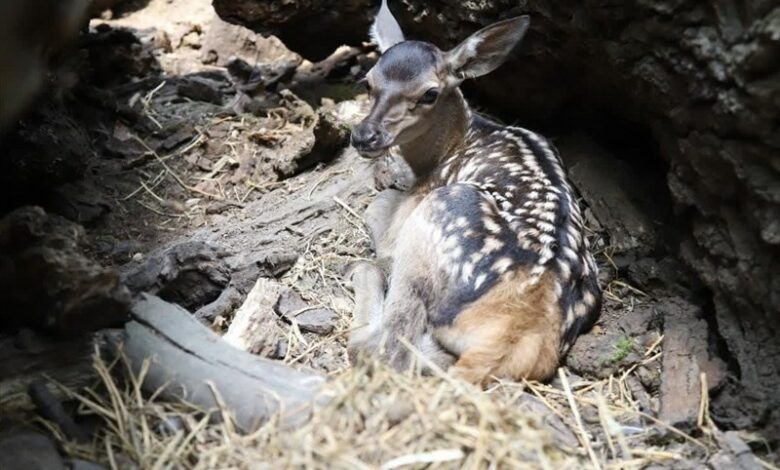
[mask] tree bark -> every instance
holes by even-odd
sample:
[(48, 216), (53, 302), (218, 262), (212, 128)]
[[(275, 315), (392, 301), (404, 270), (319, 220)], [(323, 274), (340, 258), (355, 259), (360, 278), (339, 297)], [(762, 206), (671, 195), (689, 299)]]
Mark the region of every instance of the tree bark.
[(142, 387), (147, 393), (154, 393), (162, 388), (160, 395), (163, 399), (183, 400), (201, 407), (211, 413), (214, 419), (222, 419), (222, 411), (228, 412), (241, 431), (250, 432), (272, 415), (280, 411), (283, 426), (294, 426), (306, 420), (325, 380), (320, 374), (299, 371), (273, 361), (263, 359), (233, 347), (196, 320), (186, 310), (150, 295), (144, 295), (133, 307), (132, 320), (125, 328), (123, 350), (136, 372), (140, 370), (145, 360), (150, 360), (150, 366)]

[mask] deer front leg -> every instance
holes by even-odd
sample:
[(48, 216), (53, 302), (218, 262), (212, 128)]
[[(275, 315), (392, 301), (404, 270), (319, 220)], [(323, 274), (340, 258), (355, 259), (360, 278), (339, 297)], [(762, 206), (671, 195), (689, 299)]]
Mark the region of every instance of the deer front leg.
[(377, 160), (374, 165), (374, 178), (375, 188), (380, 191), (387, 189), (395, 189), (401, 191), (405, 191), (411, 188), (416, 181), (416, 177), (413, 171), (406, 161), (401, 157), (389, 152)]
[(378, 194), (374, 201), (369, 205), (365, 213), (364, 218), (370, 234), (372, 245), (377, 257), (383, 265), (391, 255), (402, 227), (404, 223), (420, 201), (421, 197), (391, 189), (387, 189)]
[(377, 265), (371, 262), (363, 261), (351, 266), (346, 278), (351, 279), (355, 298), (355, 308), (353, 312), (351, 331), (348, 343), (348, 354), (352, 362), (358, 353), (363, 352), (370, 353), (375, 352), (379, 345), (378, 338), (378, 333), (381, 328), (383, 307), (385, 299), (386, 281), (384, 273)]

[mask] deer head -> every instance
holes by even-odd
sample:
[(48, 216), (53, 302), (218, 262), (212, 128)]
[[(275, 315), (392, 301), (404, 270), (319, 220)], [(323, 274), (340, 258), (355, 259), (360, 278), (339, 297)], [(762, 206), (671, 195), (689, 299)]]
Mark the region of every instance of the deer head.
[(480, 30), (446, 53), (429, 42), (405, 40), (400, 27), (383, 0), (370, 33), (382, 53), (376, 65), (367, 73), (365, 80), (373, 104), (368, 116), (352, 130), (352, 144), (363, 157), (372, 158), (381, 155), (391, 146), (407, 144), (429, 133), (442, 131), (438, 127), (447, 125), (447, 115), (453, 110), (452, 105), (464, 107), (462, 95), (456, 90), (463, 80), (484, 75), (500, 66), (523, 37), (529, 25), (529, 16), (522, 16), (501, 21)]

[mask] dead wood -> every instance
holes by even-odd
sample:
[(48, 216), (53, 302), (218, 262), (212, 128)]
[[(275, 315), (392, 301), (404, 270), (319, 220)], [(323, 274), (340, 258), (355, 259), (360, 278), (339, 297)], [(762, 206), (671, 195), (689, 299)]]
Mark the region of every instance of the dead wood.
[(123, 281), (133, 293), (150, 292), (166, 300), (177, 303), (190, 310), (195, 310), (216, 300), (230, 280), (229, 270), (224, 260), (226, 253), (221, 247), (207, 243), (185, 240), (152, 252), (144, 261), (133, 265), (124, 273)]
[(657, 308), (664, 315), (664, 345), (662, 361), (662, 377), (660, 391), (660, 411), (659, 416), (662, 420), (683, 430), (691, 430), (696, 424), (702, 398), (702, 389), (701, 374), (704, 373), (710, 389), (716, 388), (725, 378), (725, 365), (719, 359), (712, 357), (708, 351), (708, 331), (706, 321), (701, 318), (701, 313), (698, 308), (679, 298), (671, 298), (659, 304)]
[(187, 401), (209, 411), (217, 421), (225, 416), (219, 412), (228, 413), (240, 429), (248, 432), (277, 412), (281, 412), (281, 419), (285, 425), (294, 426), (304, 422), (317, 395), (324, 383), (324, 378), (318, 374), (300, 371), (250, 354), (233, 347), (202, 325), (183, 309), (151, 295), (144, 295), (132, 308), (132, 321), (125, 327), (124, 352), (133, 368), (139, 372), (147, 358), (151, 363), (143, 385), (148, 394), (162, 389), (161, 398)]
[(273, 311), (273, 307), (284, 287), (277, 281), (265, 278), (259, 278), (241, 306), (236, 312), (234, 317), (223, 338), (228, 343), (242, 350), (266, 356), (271, 352), (275, 345), (270, 344), (276, 324), (276, 316)]

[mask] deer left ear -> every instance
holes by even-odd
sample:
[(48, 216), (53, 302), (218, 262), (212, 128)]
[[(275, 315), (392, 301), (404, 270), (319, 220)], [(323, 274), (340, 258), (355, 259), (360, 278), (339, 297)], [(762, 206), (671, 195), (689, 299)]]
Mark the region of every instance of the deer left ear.
[(370, 35), (373, 41), (378, 45), (380, 52), (384, 53), (389, 48), (396, 44), (404, 41), (404, 36), (398, 23), (388, 8), (386, 0), (382, 0), (381, 6), (371, 28)]
[(445, 53), (445, 60), (448, 66), (452, 79), (458, 83), (468, 78), (475, 78), (486, 74), (498, 68), (506, 59), (510, 53), (523, 37), (527, 31), (530, 21), (529, 16), (520, 16), (495, 23), (478, 31), (451, 50)]

